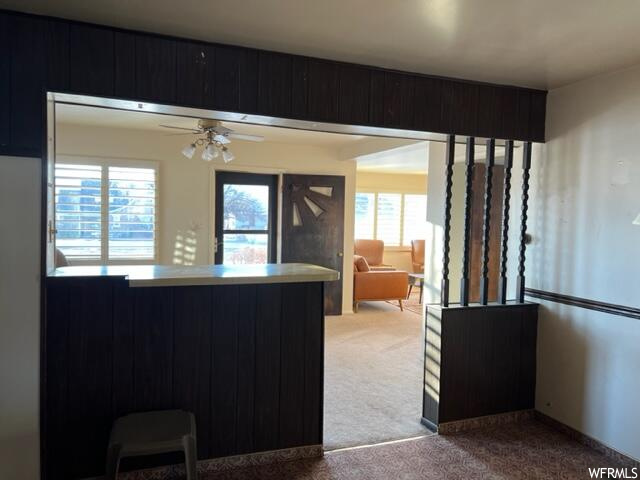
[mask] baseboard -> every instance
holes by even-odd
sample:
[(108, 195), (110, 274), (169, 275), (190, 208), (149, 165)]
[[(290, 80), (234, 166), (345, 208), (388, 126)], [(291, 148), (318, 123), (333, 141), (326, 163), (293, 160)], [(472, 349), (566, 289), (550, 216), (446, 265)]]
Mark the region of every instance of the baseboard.
[[(253, 453), (198, 461), (198, 474), (203, 475), (235, 469), (284, 462), (306, 458), (322, 457), (324, 453), (322, 444), (285, 449)], [(117, 480), (175, 480), (186, 477), (184, 465), (178, 464), (120, 473)]]
[(576, 441), (597, 451), (608, 457), (629, 465), (631, 468), (635, 467), (640, 469), (640, 460), (636, 459), (613, 448), (545, 414), (535, 409), (534, 414), (535, 419), (546, 425), (567, 435)]
[(443, 435), (456, 433), (471, 430), (518, 422), (526, 420), (530, 420), (534, 418), (534, 412), (532, 408), (527, 410), (522, 410), (478, 417), (448, 422), (443, 422), (437, 425), (437, 429), (438, 433)]

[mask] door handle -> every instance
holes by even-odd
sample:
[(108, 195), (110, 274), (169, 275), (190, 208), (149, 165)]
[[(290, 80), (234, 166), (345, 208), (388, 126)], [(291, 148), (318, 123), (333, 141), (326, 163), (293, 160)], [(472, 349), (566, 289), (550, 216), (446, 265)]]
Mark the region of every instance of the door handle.
[(55, 235), (59, 232), (58, 231), (53, 225), (53, 221), (51, 220), (49, 220), (48, 225), (48, 231), (49, 239), (49, 243), (52, 243), (54, 240)]
[(339, 257), (343, 257), (343, 252), (338, 252), (337, 256)]

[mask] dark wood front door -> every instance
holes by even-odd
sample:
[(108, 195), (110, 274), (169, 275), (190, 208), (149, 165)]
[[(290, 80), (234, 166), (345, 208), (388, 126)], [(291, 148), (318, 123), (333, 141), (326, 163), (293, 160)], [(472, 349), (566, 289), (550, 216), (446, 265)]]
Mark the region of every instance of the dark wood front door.
[(330, 315), (340, 315), (342, 311), (342, 283), (344, 232), (344, 197), (345, 179), (341, 176), (303, 175), (283, 175), (282, 234), (282, 263), (304, 262), (323, 266), (340, 272), (340, 280), (325, 283), (325, 314)]

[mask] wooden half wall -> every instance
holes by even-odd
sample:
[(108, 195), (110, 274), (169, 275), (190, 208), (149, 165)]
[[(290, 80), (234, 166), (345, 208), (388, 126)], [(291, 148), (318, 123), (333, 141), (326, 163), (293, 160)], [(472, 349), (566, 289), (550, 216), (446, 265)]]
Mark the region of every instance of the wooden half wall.
[(435, 431), (440, 424), (454, 421), (533, 408), (535, 403), (536, 351), (538, 305), (531, 303), (508, 303), (504, 306), (499, 304), (443, 307), (429, 304), (426, 318), (423, 423)]
[(46, 91), (91, 95), (284, 118), (333, 123), (544, 142), (546, 91), (416, 74), (314, 58), (138, 32), (47, 17), (0, 10), (0, 155), (41, 156), (44, 143), (44, 108)]

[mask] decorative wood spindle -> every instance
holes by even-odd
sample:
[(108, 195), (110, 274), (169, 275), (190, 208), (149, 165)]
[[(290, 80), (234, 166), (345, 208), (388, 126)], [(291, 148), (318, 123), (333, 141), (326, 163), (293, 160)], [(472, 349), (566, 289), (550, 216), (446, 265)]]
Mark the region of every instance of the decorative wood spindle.
[(489, 270), (489, 249), (490, 233), (491, 211), (492, 191), (493, 169), (495, 162), (495, 139), (488, 139), (486, 145), (485, 178), (484, 212), (483, 221), (482, 261), (482, 273), (480, 283), (480, 303), (486, 306), (488, 302), (489, 286), (489, 280), (488, 276)]
[(443, 275), (441, 287), (441, 305), (445, 307), (449, 307), (449, 278), (450, 246), (451, 214), (452, 185), (453, 183), (453, 170), (455, 155), (455, 135), (448, 135), (446, 147), (446, 179), (445, 200), (444, 223), (444, 236), (443, 259)]
[(518, 266), (518, 273), (516, 293), (516, 298), (519, 303), (524, 303), (525, 289), (525, 259), (527, 236), (526, 231), (527, 223), (527, 219), (529, 180), (531, 160), (531, 150), (532, 146), (531, 142), (525, 142), (523, 149), (523, 169), (522, 192), (521, 218), (520, 233), (519, 257)]
[(460, 305), (467, 306), (469, 302), (469, 270), (471, 226), (471, 214), (472, 216), (471, 206), (473, 191), (472, 187), (473, 183), (474, 158), (475, 148), (475, 137), (468, 137), (466, 147), (466, 153), (465, 190), (464, 227), (463, 259), (462, 257), (462, 274), (460, 292)]
[(513, 163), (513, 140), (507, 140), (505, 147), (504, 172), (503, 196), (502, 215), (501, 257), (500, 262), (500, 275), (498, 287), (498, 302), (505, 305), (507, 301), (507, 261), (508, 241), (509, 219), (511, 179), (511, 171)]

